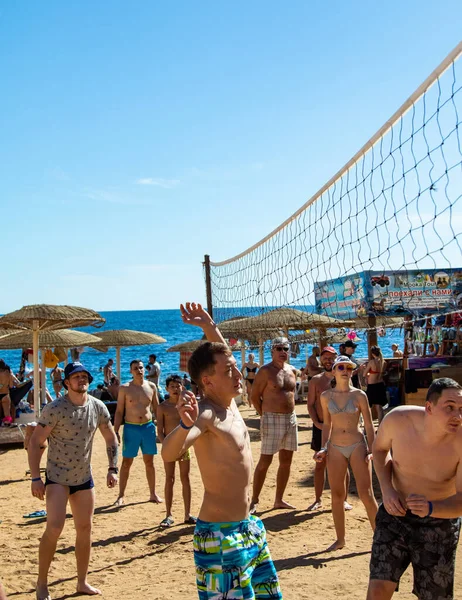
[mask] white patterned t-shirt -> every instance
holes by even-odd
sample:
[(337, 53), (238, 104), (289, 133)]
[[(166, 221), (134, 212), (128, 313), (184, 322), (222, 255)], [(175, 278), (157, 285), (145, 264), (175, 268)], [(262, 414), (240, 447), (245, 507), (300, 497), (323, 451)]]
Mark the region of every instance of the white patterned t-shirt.
[(48, 438), (48, 450), (46, 471), (48, 479), (61, 485), (74, 486), (83, 484), (91, 479), (91, 455), (94, 435), (99, 426), (110, 422), (110, 413), (103, 402), (89, 395), (86, 404), (82, 406), (74, 405), (66, 395), (44, 406), (39, 419), (39, 425), (48, 426), (53, 428)]

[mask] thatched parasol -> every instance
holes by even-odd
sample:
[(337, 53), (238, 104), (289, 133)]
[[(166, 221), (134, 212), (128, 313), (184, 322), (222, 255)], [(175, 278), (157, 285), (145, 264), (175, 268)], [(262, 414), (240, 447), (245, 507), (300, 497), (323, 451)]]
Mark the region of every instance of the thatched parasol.
[[(34, 381), (38, 382), (39, 377), (38, 353), (39, 349), (39, 336), (41, 331), (52, 329), (61, 329), (66, 327), (101, 326), (105, 323), (105, 319), (94, 310), (78, 307), (63, 305), (40, 304), (24, 306), (20, 309), (7, 314), (0, 318), (0, 328), (14, 328), (33, 331), (33, 341)], [(40, 416), (39, 385), (34, 385), (34, 399), (36, 416)], [(42, 400), (45, 401), (46, 376), (45, 369), (42, 367)]]
[(151, 333), (133, 330), (108, 330), (104, 331), (98, 332), (99, 341), (94, 344), (90, 344), (91, 347), (105, 351), (110, 347), (115, 347), (116, 349), (117, 375), (120, 382), (121, 378), (120, 349), (122, 347), (149, 345), (165, 343), (167, 341), (160, 336)]
[(278, 329), (285, 331), (290, 330), (325, 329), (331, 328), (346, 327), (352, 325), (353, 321), (346, 321), (295, 309), (289, 308), (278, 308), (257, 316), (225, 321), (219, 324), (220, 330), (227, 337), (232, 334), (242, 338), (241, 334), (250, 332), (263, 333)]
[[(91, 334), (69, 329), (63, 329), (59, 330), (48, 330), (40, 332), (40, 348), (50, 348), (58, 346), (66, 348), (80, 346), (85, 346), (99, 342), (99, 335), (98, 337)], [(33, 336), (33, 331), (17, 331), (16, 329), (15, 333), (5, 336), (0, 337), (0, 349), (24, 349), (32, 346)]]

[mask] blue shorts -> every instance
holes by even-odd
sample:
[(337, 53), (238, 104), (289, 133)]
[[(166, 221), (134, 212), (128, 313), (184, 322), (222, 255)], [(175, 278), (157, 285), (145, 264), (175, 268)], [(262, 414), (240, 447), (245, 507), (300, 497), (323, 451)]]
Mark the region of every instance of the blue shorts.
[(156, 437), (156, 429), (155, 424), (151, 421), (141, 424), (124, 423), (122, 456), (125, 458), (136, 458), (140, 447), (143, 455), (153, 455), (157, 454)]
[(266, 539), (266, 532), (262, 521), (253, 515), (248, 519), (238, 522), (216, 523), (197, 520), (194, 536), (194, 556), (196, 568), (196, 577), (199, 600), (216, 600), (223, 598), (247, 600), (256, 599), (270, 599), (281, 600), (282, 596), (275, 567), (271, 558)]

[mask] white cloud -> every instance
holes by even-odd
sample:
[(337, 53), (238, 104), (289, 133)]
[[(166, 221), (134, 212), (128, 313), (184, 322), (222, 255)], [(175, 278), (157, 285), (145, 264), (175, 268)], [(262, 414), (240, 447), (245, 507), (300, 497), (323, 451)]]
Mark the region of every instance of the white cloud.
[(135, 198), (131, 197), (129, 198), (121, 196), (116, 192), (109, 189), (106, 190), (102, 189), (87, 189), (83, 192), (83, 196), (97, 202), (101, 202), (106, 203), (122, 205), (149, 205), (149, 202)]
[(157, 186), (166, 189), (171, 189), (179, 185), (180, 181), (176, 179), (152, 178), (141, 178), (135, 181), (137, 185)]

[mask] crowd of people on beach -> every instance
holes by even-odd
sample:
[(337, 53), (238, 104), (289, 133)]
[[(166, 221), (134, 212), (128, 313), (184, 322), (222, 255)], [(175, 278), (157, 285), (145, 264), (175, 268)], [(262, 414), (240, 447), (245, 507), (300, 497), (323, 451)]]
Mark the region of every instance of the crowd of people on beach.
[[(257, 516), (259, 502), (274, 455), (278, 455), (274, 509), (294, 509), (284, 498), (290, 475), (293, 453), (299, 449), (295, 395), (298, 372), (289, 364), (290, 344), (284, 336), (271, 342), (271, 362), (260, 366), (251, 354), (241, 370), (216, 324), (200, 304), (188, 303), (180, 308), (184, 323), (201, 328), (207, 340), (192, 354), (187, 368), (199, 394), (187, 389), (184, 378), (176, 374), (166, 378), (166, 398), (160, 403), (158, 392), (160, 365), (152, 354), (148, 377), (141, 359), (130, 362), (131, 382), (119, 386), (113, 426), (106, 404), (88, 393), (93, 377), (81, 362), (68, 363), (60, 376), (65, 393), (44, 407), (28, 447), (32, 495), (46, 502), (47, 524), (39, 545), (39, 569), (36, 590), (37, 600), (49, 600), (48, 573), (65, 520), (67, 503), (71, 506), (76, 531), (77, 593), (93, 595), (102, 593), (87, 581), (91, 543), (91, 530), (95, 499), (90, 460), (94, 435), (98, 428), (106, 443), (108, 463), (107, 487), (119, 489), (115, 505), (123, 509), (131, 466), (141, 447), (151, 503), (164, 503), (157, 491), (154, 461), (159, 437), (165, 472), (165, 516), (159, 525), (166, 529), (176, 522), (172, 510), (176, 466), (178, 462), (184, 506), (184, 523), (195, 525), (193, 551), (199, 600), (225, 598), (283, 598), (278, 576), (270, 555), (263, 523)], [(401, 406), (380, 417), (376, 431), (370, 407), (385, 407), (387, 399), (383, 382), (384, 362), (379, 347), (372, 347), (369, 360), (360, 367), (354, 358), (355, 344), (347, 341), (338, 352), (331, 345), (314, 351), (301, 375), (308, 381), (307, 408), (313, 423), (311, 448), (314, 452), (314, 500), (307, 509), (313, 511), (321, 509), (327, 470), (336, 538), (325, 551), (334, 552), (346, 546), (346, 512), (352, 508), (348, 501), (350, 468), (354, 475), (358, 494), (365, 508), (374, 533), (370, 563), (370, 581), (365, 596), (369, 600), (386, 600), (392, 597), (406, 568), (412, 563), (414, 574), (414, 591), (421, 600), (453, 598), (454, 567), (462, 510), (462, 386), (448, 378), (436, 379), (429, 388), (425, 407)], [(260, 416), (261, 454), (253, 470), (249, 433), (235, 400), (243, 394), (243, 380), (251, 403)], [(199, 516), (191, 515), (190, 450), (193, 445), (205, 489)], [(372, 463), (380, 484), (383, 503), (378, 507), (372, 486)], [(39, 465), (48, 442), (45, 479)], [(109, 360), (104, 377), (109, 386), (114, 376)], [(359, 388), (359, 378), (368, 380), (366, 392)], [(122, 461), (119, 468), (119, 447), (122, 446)]]

